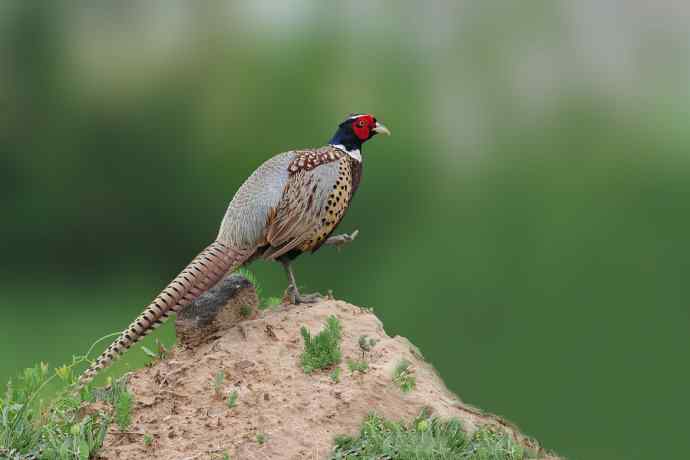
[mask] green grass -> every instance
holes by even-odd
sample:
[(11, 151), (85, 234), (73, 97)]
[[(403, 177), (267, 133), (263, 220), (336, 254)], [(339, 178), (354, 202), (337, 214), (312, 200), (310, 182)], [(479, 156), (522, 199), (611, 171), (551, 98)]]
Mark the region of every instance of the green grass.
[(149, 365), (153, 365), (156, 360), (164, 360), (167, 355), (168, 350), (161, 342), (159, 338), (155, 337), (155, 343), (156, 351), (153, 351), (147, 347), (141, 344), (141, 349), (145, 355), (153, 359), (153, 360), (146, 364)]
[(236, 406), (238, 398), (238, 392), (234, 389), (228, 396), (227, 400), (226, 401), (228, 408), (233, 408)]
[(249, 318), (251, 315), (253, 310), (251, 306), (247, 305), (243, 305), (240, 309), (240, 314), (242, 318)]
[(304, 340), (305, 350), (301, 356), (301, 364), (305, 373), (309, 374), (316, 370), (325, 369), (329, 368), (341, 362), (341, 351), (340, 347), (341, 339), (341, 326), (340, 321), (333, 315), (327, 318), (325, 327), (318, 335), (312, 336), (308, 329), (304, 325), (301, 329), (301, 333)]
[[(77, 377), (74, 371), (77, 366), (89, 362), (88, 357), (98, 343), (119, 333), (104, 336), (92, 345), (86, 355), (74, 356), (71, 364), (58, 367), (51, 371), (48, 365), (43, 363), (24, 370), (16, 380), (7, 382), (5, 393), (0, 397), (0, 458), (21, 459), (33, 456), (61, 460), (90, 458), (101, 446), (109, 426), (115, 422), (122, 431), (130, 425), (133, 397), (126, 389), (125, 381), (111, 382), (106, 389), (94, 389), (89, 385), (76, 392)], [(98, 400), (106, 402), (106, 407), (87, 414), (82, 412), (83, 406)], [(49, 392), (55, 396), (47, 398)]]
[[(76, 390), (77, 370), (90, 362), (90, 357), (99, 342), (121, 335), (117, 332), (103, 337), (96, 341), (84, 355), (74, 356), (71, 363), (51, 369), (47, 364), (41, 363), (25, 370), (16, 378), (8, 381), (4, 392), (0, 390), (0, 459), (22, 459), (34, 457), (63, 460), (74, 459), (87, 459), (93, 457), (102, 444), (108, 430), (113, 425), (124, 432), (131, 424), (134, 399), (123, 380), (113, 382), (109, 377), (106, 388), (94, 388), (91, 384), (80, 390)], [(168, 351), (156, 339), (155, 350), (142, 347), (143, 353), (154, 359), (163, 359)], [(213, 391), (218, 394), (224, 383), (224, 374), (220, 371), (213, 379)], [(102, 401), (106, 403), (102, 408), (87, 414), (83, 411), (84, 406), (97, 401)], [(280, 299), (270, 298), (261, 301), (264, 306), (279, 305)], [(261, 292), (256, 279), (249, 271), (244, 274), (257, 288), (257, 294)], [(227, 402), (229, 407), (234, 407), (238, 395), (234, 392), (229, 395)], [(144, 438), (144, 445), (151, 446), (155, 440), (147, 434)]]
[(219, 370), (213, 377), (212, 385), (214, 393), (214, 397), (219, 400), (223, 399), (222, 398), (222, 390), (225, 380), (225, 374), (223, 370)]
[(115, 422), (121, 431), (126, 431), (129, 427), (131, 423), (131, 412), (134, 402), (134, 398), (132, 394), (125, 390), (115, 401)]
[(378, 342), (376, 339), (370, 338), (366, 335), (361, 335), (358, 340), (358, 345), (363, 354), (370, 352), (373, 348)]
[(351, 373), (359, 372), (362, 373), (367, 373), (369, 366), (367, 362), (363, 360), (357, 360), (347, 359), (347, 366)]
[(248, 280), (254, 287), (259, 303), (258, 307), (261, 309), (271, 308), (281, 304), (282, 302), (280, 298), (276, 297), (264, 297), (263, 287), (254, 273), (245, 267), (242, 267), (235, 272)]
[(358, 437), (340, 436), (335, 439), (335, 447), (330, 460), (377, 459), (416, 460), (447, 460), (454, 459), (493, 460), (519, 460), (527, 458), (527, 452), (507, 434), (487, 426), (481, 428), (469, 437), (463, 430), (460, 421), (453, 419), (445, 421), (423, 413), (410, 424), (388, 421), (374, 414), (369, 415), (364, 421)]
[[(0, 401), (0, 458), (20, 459), (34, 456), (53, 459), (89, 459), (101, 446), (109, 426), (114, 422), (122, 429), (126, 429), (131, 421), (132, 395), (125, 390), (123, 383), (118, 382), (106, 390), (93, 390), (88, 387), (78, 392), (73, 391), (75, 379), (69, 366), (64, 366), (51, 373), (47, 365), (41, 364), (24, 371), (15, 382), (10, 381)], [(102, 400), (110, 404), (109, 408), (84, 415), (81, 410), (83, 405), (98, 400)], [(62, 382), (62, 387), (57, 396), (47, 402), (39, 398), (48, 386), (57, 384)]]
[(275, 308), (282, 304), (282, 300), (278, 297), (269, 297), (262, 301), (262, 308)]
[(413, 390), (416, 386), (416, 378), (414, 375), (411, 363), (404, 359), (399, 362), (394, 371), (393, 378), (393, 382), (397, 384), (404, 393), (407, 393)]

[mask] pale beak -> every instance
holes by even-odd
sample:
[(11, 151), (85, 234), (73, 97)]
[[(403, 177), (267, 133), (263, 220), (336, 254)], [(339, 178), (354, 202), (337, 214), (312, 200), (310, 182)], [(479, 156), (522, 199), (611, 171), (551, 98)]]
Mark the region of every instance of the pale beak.
[(376, 133), (382, 134), (391, 135), (391, 133), (387, 127), (382, 124), (378, 122), (377, 121), (373, 131)]

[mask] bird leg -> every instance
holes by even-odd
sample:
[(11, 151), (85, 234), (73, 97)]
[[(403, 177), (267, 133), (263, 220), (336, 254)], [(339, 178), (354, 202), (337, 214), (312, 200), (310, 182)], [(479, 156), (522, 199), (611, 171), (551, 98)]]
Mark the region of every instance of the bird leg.
[(320, 293), (305, 294), (301, 294), (298, 289), (295, 277), (289, 260), (285, 259), (279, 259), (285, 269), (288, 279), (289, 284), (287, 290), (291, 303), (297, 305), (303, 303), (315, 303), (323, 298)]
[(339, 250), (345, 245), (353, 241), (357, 236), (359, 232), (357, 229), (350, 234), (346, 234), (348, 233), (333, 236), (329, 237), (323, 244), (326, 245), (334, 245)]

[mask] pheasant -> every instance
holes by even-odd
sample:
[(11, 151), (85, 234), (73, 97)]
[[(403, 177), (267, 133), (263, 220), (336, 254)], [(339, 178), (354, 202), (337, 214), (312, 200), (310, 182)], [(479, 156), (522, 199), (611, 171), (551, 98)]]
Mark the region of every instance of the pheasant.
[(362, 174), (362, 144), (379, 133), (390, 135), (390, 131), (371, 114), (351, 114), (339, 126), (328, 144), (320, 148), (290, 151), (278, 154), (265, 162), (243, 183), (229, 204), (215, 241), (208, 246), (165, 288), (79, 378), (79, 388), (88, 384), (100, 370), (106, 367), (140, 339), (162, 324), (170, 315), (188, 305), (223, 278), (227, 274), (257, 259), (276, 260), (282, 264), (288, 277), (288, 293), (293, 303), (298, 304), (318, 300), (318, 294), (304, 294), (299, 291), (291, 264), (294, 259), (304, 252), (315, 252), (324, 244), (342, 244), (352, 240), (357, 234), (331, 236), (346, 212), (358, 187)]

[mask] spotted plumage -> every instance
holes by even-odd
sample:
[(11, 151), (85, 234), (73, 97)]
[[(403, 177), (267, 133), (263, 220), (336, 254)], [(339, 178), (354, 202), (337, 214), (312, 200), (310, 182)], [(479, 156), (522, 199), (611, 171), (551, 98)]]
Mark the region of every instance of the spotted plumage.
[(295, 152), (295, 156), (288, 167), (289, 174), (295, 174), (301, 171), (309, 171), (322, 164), (338, 160), (347, 154), (341, 150), (329, 145), (315, 150), (300, 150)]
[[(302, 252), (311, 251), (315, 251), (322, 245), (335, 229), (341, 221), (345, 213), (349, 206), (353, 192), (353, 172), (355, 160), (347, 157), (339, 161), (337, 178), (331, 189), (324, 207), (320, 211), (317, 216), (318, 221), (309, 235), (305, 242), (298, 247)], [(356, 166), (361, 168), (361, 164)]]
[[(372, 116), (365, 114), (353, 114), (340, 124), (329, 144), (321, 148), (291, 151), (279, 154), (262, 164), (243, 184), (230, 202), (216, 240), (197, 256), (153, 301), (80, 377), (80, 387), (92, 380), (99, 370), (104, 368), (141, 338), (160, 325), (171, 313), (179, 311), (212, 287), (228, 273), (258, 258), (280, 261), (286, 268), (289, 280), (289, 290), (296, 304), (310, 298), (299, 293), (290, 264), (293, 259), (303, 252), (316, 250), (329, 241), (329, 237), (344, 217), (361, 178), (362, 164), (361, 145), (377, 133), (391, 133)], [(344, 241), (342, 234), (333, 245)]]

